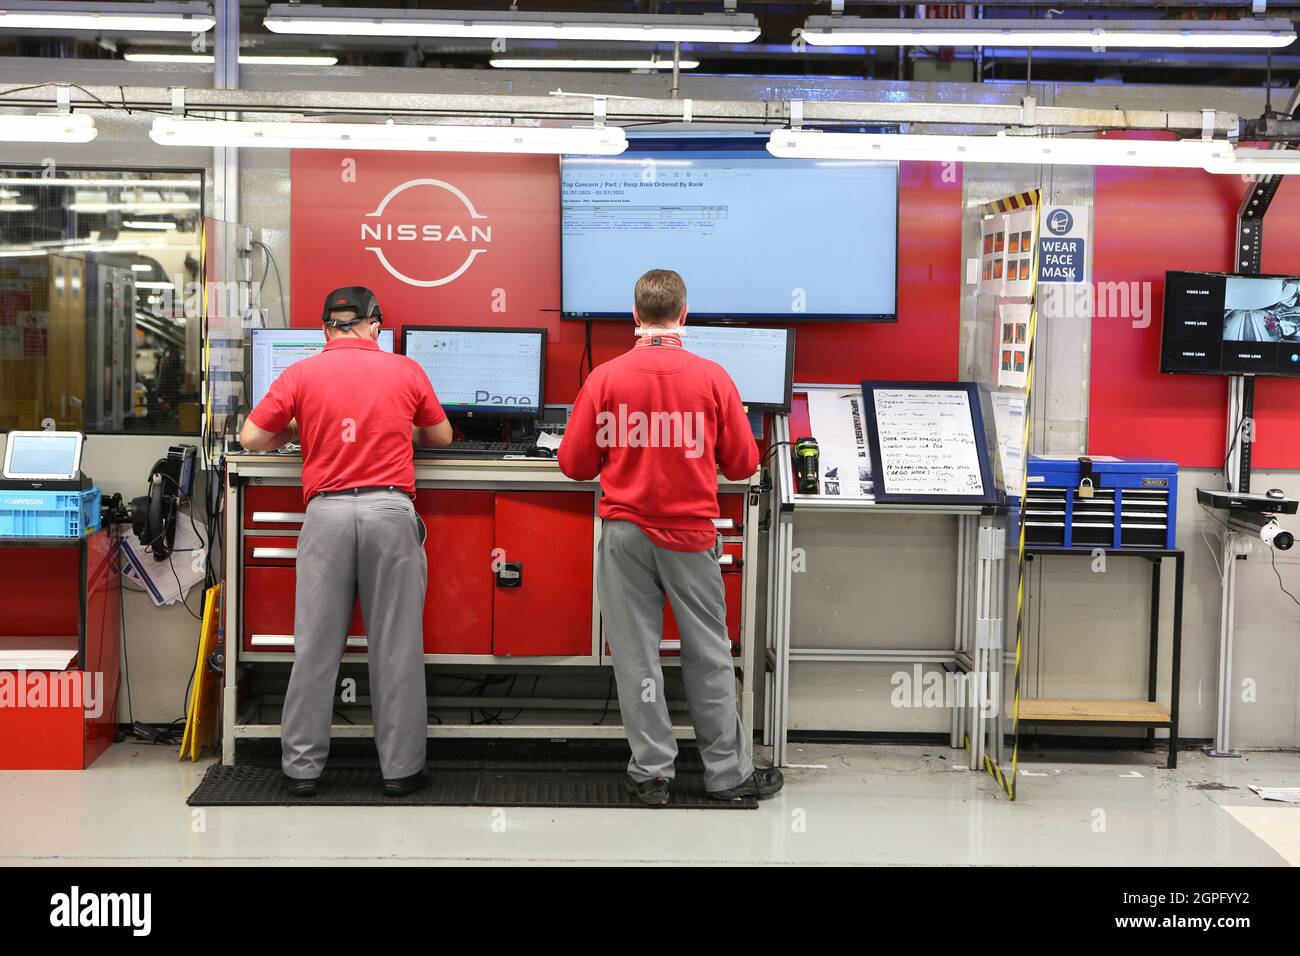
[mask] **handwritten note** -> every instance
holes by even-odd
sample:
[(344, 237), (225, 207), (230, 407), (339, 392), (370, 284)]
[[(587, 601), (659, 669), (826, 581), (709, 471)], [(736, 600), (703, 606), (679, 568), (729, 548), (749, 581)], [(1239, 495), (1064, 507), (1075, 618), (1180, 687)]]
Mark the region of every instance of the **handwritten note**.
[(883, 490), (886, 494), (982, 497), (984, 492), (978, 443), (984, 436), (976, 436), (968, 394), (963, 391), (908, 389), (876, 389), (874, 393), (875, 417), (880, 450)]

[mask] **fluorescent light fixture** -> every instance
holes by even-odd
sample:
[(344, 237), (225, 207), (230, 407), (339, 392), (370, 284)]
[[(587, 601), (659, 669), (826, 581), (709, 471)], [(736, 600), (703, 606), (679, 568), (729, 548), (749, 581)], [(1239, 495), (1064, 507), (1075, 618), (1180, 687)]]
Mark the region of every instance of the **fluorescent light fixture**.
[(1300, 150), (1292, 149), (1273, 149), (1239, 148), (1232, 151), (1223, 161), (1212, 164), (1209, 168), (1210, 172), (1224, 174), (1263, 176), (1300, 174)]
[[(672, 59), (595, 59), (519, 57), (507, 58), (494, 58), (489, 61), (493, 68), (514, 69), (598, 70), (671, 70), (673, 65)], [(678, 65), (681, 70), (696, 69), (700, 65), (698, 60), (681, 59)]]
[(815, 16), (807, 19), (800, 36), (810, 45), (827, 46), (990, 46), (1052, 48), (1283, 48), (1294, 42), (1297, 34), (1291, 22), (1284, 19), (1244, 19), (1219, 21), (1039, 20), (986, 19), (924, 20), (878, 19), (840, 16)]
[(304, 121), (266, 122), (213, 120), (160, 115), (154, 122), (149, 136), (160, 145), (329, 149), (375, 149), (382, 150), (614, 155), (627, 150), (626, 133), (619, 127), (532, 127), (435, 125), (423, 124), (311, 122)]
[(349, 36), (588, 40), (644, 42), (705, 42), (748, 43), (761, 35), (756, 16), (748, 14), (651, 15), (587, 13), (548, 13), (476, 10), (413, 10), (333, 7), (271, 3), (263, 24), (274, 33)]
[(137, 272), (152, 272), (153, 268), (152, 265), (144, 263), (133, 263), (131, 266), (132, 271)]
[(1224, 140), (1138, 140), (998, 135), (974, 136), (909, 134), (839, 133), (810, 130), (779, 130), (772, 133), (766, 148), (772, 155), (783, 158), (848, 160), (949, 161), (1004, 164), (1190, 168), (1209, 168), (1232, 154), (1230, 145)]
[(59, 0), (4, 0), (0, 15), (0, 31), (10, 29), (56, 31), (81, 30), (101, 32), (158, 32), (203, 33), (213, 28), (215, 21), (210, 4), (205, 2), (136, 2), (132, 3), (66, 2)]
[[(240, 64), (249, 65), (322, 66), (332, 66), (338, 64), (338, 57), (331, 55), (250, 54), (241, 54), (238, 59)], [(155, 53), (129, 52), (122, 57), (128, 62), (164, 63), (214, 64), (215, 56), (211, 54), (177, 53)]]
[(130, 220), (124, 220), (122, 224), (122, 228), (131, 230), (148, 231), (175, 231), (177, 227), (176, 223), (172, 221)]
[(88, 202), (73, 202), (66, 207), (71, 211), (88, 214), (99, 214), (111, 212), (146, 212), (157, 213), (178, 210), (198, 210), (201, 205), (197, 202), (147, 202), (143, 201), (99, 202), (86, 201)]
[(174, 289), (175, 285), (169, 281), (137, 281), (135, 285), (137, 289), (152, 290), (161, 290)]
[(10, 203), (0, 203), (0, 212), (31, 212), (35, 210), (34, 204)]
[(93, 118), (86, 114), (58, 113), (37, 114), (10, 114), (0, 115), (0, 142), (15, 142), (86, 143), (95, 139), (97, 131)]
[(197, 179), (170, 180), (74, 177), (48, 178), (39, 175), (28, 177), (0, 177), (0, 186), (59, 187), (127, 187), (138, 188), (199, 190), (201, 186)]

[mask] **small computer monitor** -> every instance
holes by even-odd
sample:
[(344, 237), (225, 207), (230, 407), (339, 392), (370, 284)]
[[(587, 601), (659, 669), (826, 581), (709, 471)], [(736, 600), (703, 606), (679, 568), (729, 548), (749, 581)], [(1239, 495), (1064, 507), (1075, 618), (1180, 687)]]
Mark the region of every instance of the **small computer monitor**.
[[(299, 360), (316, 354), (323, 349), (325, 342), (324, 329), (275, 329), (252, 329), (252, 354), (251, 405), (255, 407), (265, 396), (271, 385), (288, 366)], [(379, 334), (378, 345), (382, 349), (391, 353), (394, 349), (394, 331), (384, 328)]]
[(32, 480), (71, 480), (79, 477), (84, 435), (79, 432), (11, 431), (8, 436), (3, 463), (3, 477), (7, 479)]
[(539, 416), (542, 410), (546, 353), (546, 330), (534, 328), (405, 326), (403, 333), (403, 353), (417, 362), (426, 372), (442, 406), (450, 413)]
[(720, 364), (727, 371), (736, 386), (742, 401), (753, 412), (789, 413), (792, 403), (795, 334), (792, 329), (689, 325), (683, 329), (682, 341), (684, 349)]

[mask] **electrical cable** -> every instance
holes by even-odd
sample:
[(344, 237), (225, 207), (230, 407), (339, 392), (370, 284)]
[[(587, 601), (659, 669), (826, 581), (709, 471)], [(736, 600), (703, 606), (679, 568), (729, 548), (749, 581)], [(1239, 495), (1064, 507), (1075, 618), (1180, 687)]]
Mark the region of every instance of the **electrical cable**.
[(259, 301), (261, 286), (265, 283), (266, 273), (274, 269), (276, 279), (279, 304), (283, 328), (289, 328), (289, 317), (285, 308), (285, 299), (281, 276), (277, 261), (272, 251), (268, 245), (260, 240), (254, 239), (252, 244), (262, 249), (268, 263), (259, 287)]
[(1285, 595), (1289, 598), (1298, 606), (1300, 606), (1300, 600), (1291, 592), (1286, 588), (1276, 564), (1276, 549), (1270, 543), (1269, 548), (1271, 567), (1277, 579), (1279, 587)]

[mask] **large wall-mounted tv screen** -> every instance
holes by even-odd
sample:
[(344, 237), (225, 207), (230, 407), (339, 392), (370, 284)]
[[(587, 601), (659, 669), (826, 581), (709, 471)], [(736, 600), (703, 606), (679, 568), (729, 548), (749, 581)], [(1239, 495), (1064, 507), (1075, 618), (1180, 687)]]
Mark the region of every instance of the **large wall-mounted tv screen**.
[(898, 190), (898, 164), (874, 161), (823, 161), (776, 159), (765, 150), (766, 135), (724, 136), (643, 135), (631, 137), (628, 151), (616, 157), (563, 157), (561, 166), (562, 198), (563, 313), (569, 318), (630, 320), (635, 279), (653, 267), (677, 270), (686, 282), (691, 315), (698, 321), (896, 321)]
[(1171, 372), (1300, 377), (1300, 276), (1251, 276), (1216, 273), (1170, 272), (1166, 276), (1162, 337), (1161, 372)]

